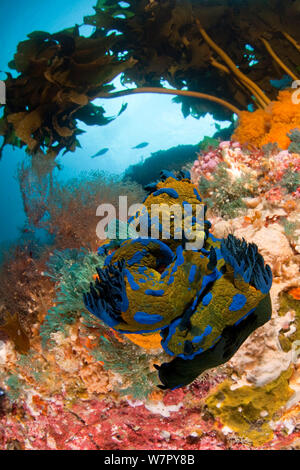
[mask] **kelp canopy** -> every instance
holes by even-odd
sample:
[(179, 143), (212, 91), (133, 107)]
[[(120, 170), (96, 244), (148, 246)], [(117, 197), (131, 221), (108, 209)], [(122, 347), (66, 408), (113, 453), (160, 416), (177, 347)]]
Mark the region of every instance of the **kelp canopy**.
[[(88, 37), (81, 36), (79, 25), (52, 35), (45, 32), (34, 32), (28, 35), (28, 39), (20, 43), (10, 67), (19, 73), (15, 77), (8, 72), (6, 81), (7, 101), (0, 124), (0, 132), (4, 137), (2, 148), (7, 144), (21, 147), (25, 146), (28, 153), (47, 152), (50, 157), (54, 157), (61, 151), (74, 151), (79, 146), (78, 135), (82, 132), (77, 121), (82, 121), (88, 125), (105, 125), (114, 117), (106, 117), (104, 108), (92, 103), (96, 97), (112, 97), (139, 92), (166, 92), (162, 82), (167, 81), (175, 90), (171, 93), (181, 95), (174, 99), (181, 103), (184, 116), (192, 115), (197, 118), (211, 112), (217, 120), (231, 119), (233, 113), (246, 109), (251, 103), (258, 108), (265, 108), (277, 95), (277, 90), (283, 78), (291, 84), (299, 75), (300, 46), (299, 42), (300, 0), (267, 0), (129, 0), (120, 3), (115, 0), (98, 0), (94, 16), (84, 17), (84, 24), (93, 26), (95, 31)], [(111, 81), (121, 73), (123, 84), (132, 84), (135, 89), (114, 93)]]

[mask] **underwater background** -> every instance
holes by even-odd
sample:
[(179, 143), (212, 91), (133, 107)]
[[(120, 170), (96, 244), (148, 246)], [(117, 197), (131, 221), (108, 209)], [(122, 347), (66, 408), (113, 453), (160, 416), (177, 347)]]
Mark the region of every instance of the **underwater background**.
[[(300, 432), (299, 409), (300, 293), (300, 74), (299, 1), (271, 1), (268, 9), (255, 0), (242, 3), (168, 0), (118, 2), (110, 0), (36, 2), (16, 0), (13, 5), (5, 0), (0, 5), (2, 48), (0, 54), (0, 78), (6, 89), (6, 101), (0, 109), (1, 168), (0, 179), (0, 449), (130, 449), (299, 449)], [(128, 230), (126, 237), (116, 236), (107, 241), (96, 235), (98, 205), (105, 204), (119, 205), (119, 195), (128, 197), (128, 205), (142, 203), (149, 209), (151, 204), (205, 207), (204, 227), (193, 226), (205, 245), (200, 250), (188, 251), (174, 235), (170, 240), (133, 240), (128, 223), (141, 220), (141, 212), (121, 221)], [(143, 93), (126, 92), (135, 88), (146, 89)], [(172, 95), (160, 92), (167, 88)]]

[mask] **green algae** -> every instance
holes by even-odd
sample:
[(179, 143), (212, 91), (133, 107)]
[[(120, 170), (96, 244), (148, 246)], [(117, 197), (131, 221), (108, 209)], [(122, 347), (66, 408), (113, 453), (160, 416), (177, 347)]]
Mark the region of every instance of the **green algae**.
[(285, 173), (280, 183), (281, 186), (285, 188), (288, 193), (292, 193), (296, 191), (300, 184), (300, 174), (296, 172), (292, 169), (288, 169)]
[(270, 420), (275, 420), (278, 413), (295, 392), (289, 387), (289, 379), (292, 374), (292, 367), (284, 372), (275, 380), (261, 387), (244, 386), (234, 390), (231, 390), (232, 381), (227, 380), (221, 384), (213, 395), (209, 396), (206, 402), (209, 410), (214, 416), (220, 420), (222, 424), (227, 426), (241, 438), (251, 441), (254, 446), (260, 446), (271, 440), (273, 436), (273, 432), (270, 425)]
[(51, 334), (60, 331), (65, 332), (65, 327), (74, 323), (85, 311), (82, 299), (83, 294), (89, 288), (90, 280), (96, 272), (96, 267), (103, 267), (103, 259), (95, 253), (84, 250), (74, 250), (55, 251), (48, 264), (49, 273), (45, 273), (57, 284), (57, 293), (53, 306), (48, 312), (40, 329), (43, 348), (51, 341)]
[[(135, 399), (143, 399), (152, 393), (155, 386), (158, 385), (158, 380), (156, 370), (151, 370), (151, 361), (158, 359), (154, 356), (149, 355), (149, 352), (144, 350), (130, 341), (122, 339), (122, 343), (114, 335), (110, 335), (109, 339), (103, 336), (99, 336), (97, 347), (91, 352), (96, 361), (102, 361), (104, 369), (116, 373), (122, 377), (122, 385), (118, 384), (118, 391), (121, 396), (130, 396)], [(126, 361), (123, 360), (126, 356)]]
[(7, 394), (8, 398), (12, 401), (16, 401), (21, 393), (22, 385), (17, 375), (12, 375), (5, 381), (7, 388), (8, 386)]
[(246, 189), (253, 185), (255, 188), (256, 182), (251, 180), (249, 185), (249, 177), (244, 177), (240, 178), (233, 182), (228, 174), (226, 164), (220, 163), (214, 173), (214, 177), (211, 181), (201, 176), (199, 183), (199, 191), (205, 198), (208, 207), (213, 208), (222, 218), (229, 219), (236, 217), (246, 210), (246, 205), (242, 198), (252, 196), (250, 189)]

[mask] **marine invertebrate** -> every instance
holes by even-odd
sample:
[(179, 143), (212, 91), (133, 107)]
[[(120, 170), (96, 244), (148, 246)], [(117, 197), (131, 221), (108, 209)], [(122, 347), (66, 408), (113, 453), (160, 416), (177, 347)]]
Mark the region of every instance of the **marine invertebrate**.
[(215, 416), (219, 418), (222, 424), (228, 426), (232, 431), (237, 432), (240, 436), (249, 440), (257, 447), (272, 439), (273, 433), (270, 422), (274, 416), (293, 394), (293, 390), (289, 386), (288, 380), (292, 374), (292, 368), (290, 368), (277, 379), (262, 387), (255, 387), (245, 386), (231, 391), (231, 381), (226, 381), (219, 386), (215, 394), (209, 397), (206, 401), (209, 409)]
[(294, 200), (290, 203), (293, 205), (298, 196), (300, 164), (300, 155), (287, 150), (281, 151), (274, 145), (266, 145), (262, 149), (254, 148), (245, 148), (238, 142), (225, 141), (220, 143), (217, 148), (204, 153), (200, 153), (192, 168), (192, 182), (198, 183), (200, 191), (206, 199), (207, 204), (215, 212), (219, 212), (222, 217), (235, 217), (249, 202), (249, 197), (253, 196), (266, 197), (270, 204), (279, 203), (289, 192)]
[(265, 145), (271, 143), (277, 143), (279, 148), (283, 150), (288, 149), (291, 144), (291, 138), (290, 133), (297, 127), (299, 127), (300, 119), (300, 108), (292, 99), (293, 90), (288, 89), (279, 92), (277, 100), (272, 102), (268, 107), (263, 110), (256, 110), (255, 112), (243, 111), (241, 113), (238, 126), (233, 135), (234, 140), (246, 145), (261, 148)]
[[(270, 319), (271, 308), (268, 293), (272, 283), (272, 275), (269, 266), (265, 266), (262, 256), (258, 252), (256, 245), (247, 243), (230, 236), (225, 240), (216, 239), (209, 231), (210, 223), (204, 220), (202, 229), (197, 228), (203, 239), (203, 247), (187, 250), (181, 238), (175, 236), (175, 229), (170, 239), (139, 238), (125, 241), (106, 258), (103, 269), (97, 268), (97, 277), (95, 283), (90, 285), (90, 291), (84, 295), (84, 302), (87, 309), (115, 331), (128, 334), (142, 334), (160, 331), (162, 348), (175, 360), (157, 367), (164, 388), (175, 388), (189, 383), (206, 369), (227, 361), (252, 331)], [(181, 205), (204, 206), (201, 196), (186, 174), (182, 173), (177, 176), (169, 172), (162, 172), (162, 180), (148, 188), (150, 193), (144, 202), (148, 214), (137, 212), (136, 217), (137, 222), (141, 217), (149, 217), (151, 205), (156, 203), (161, 207), (176, 202)], [(159, 221), (149, 221), (159, 226), (158, 234), (163, 235)], [(102, 256), (109, 245), (99, 248)]]

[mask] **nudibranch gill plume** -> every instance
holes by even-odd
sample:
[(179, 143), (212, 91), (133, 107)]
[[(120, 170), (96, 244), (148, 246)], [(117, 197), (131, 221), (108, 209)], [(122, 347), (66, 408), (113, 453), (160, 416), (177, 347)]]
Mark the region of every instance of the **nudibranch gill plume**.
[[(252, 332), (270, 319), (272, 310), (269, 292), (272, 284), (272, 274), (255, 245), (230, 235), (225, 239), (218, 239), (209, 231), (211, 224), (205, 220), (201, 234), (203, 241), (202, 248), (189, 250), (185, 249), (185, 239), (173, 237), (166, 240), (151, 237), (124, 240), (118, 244), (108, 242), (99, 248), (99, 254), (106, 257), (103, 269), (98, 269), (96, 281), (90, 285), (90, 291), (84, 295), (84, 303), (88, 310), (115, 331), (129, 335), (139, 335), (160, 334), (162, 348), (173, 360), (156, 366), (161, 383), (160, 387), (173, 389), (190, 383), (206, 370), (227, 362)], [(162, 172), (162, 180), (147, 187), (149, 194), (144, 203), (148, 210), (152, 204), (167, 205), (179, 204), (195, 206), (201, 204), (206, 212), (206, 208), (199, 193), (186, 172), (181, 172), (177, 175), (169, 172)], [(136, 218), (141, 216), (138, 212)]]

